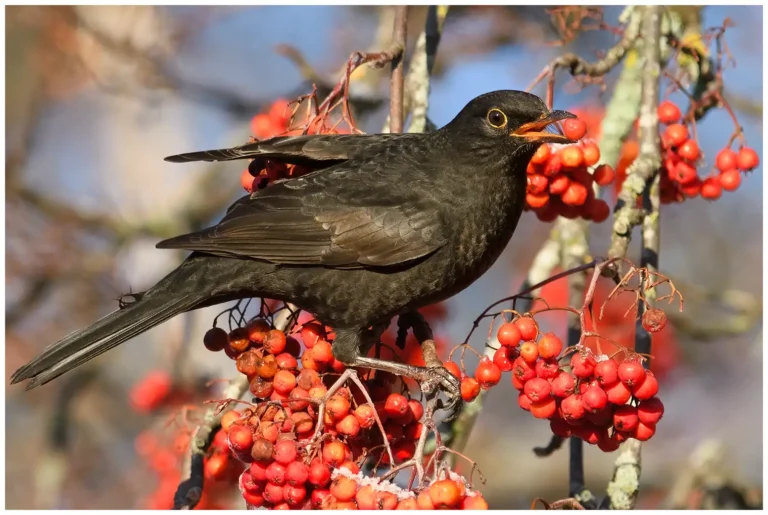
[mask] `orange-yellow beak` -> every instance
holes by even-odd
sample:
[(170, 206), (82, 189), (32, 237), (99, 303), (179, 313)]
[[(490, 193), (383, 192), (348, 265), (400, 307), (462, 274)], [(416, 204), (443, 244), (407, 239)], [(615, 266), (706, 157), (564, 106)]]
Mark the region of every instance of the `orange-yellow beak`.
[(510, 132), (510, 136), (522, 138), (530, 142), (551, 143), (575, 143), (575, 141), (564, 136), (558, 124), (560, 121), (571, 118), (576, 118), (576, 115), (566, 111), (556, 110), (545, 115), (537, 121), (526, 123)]

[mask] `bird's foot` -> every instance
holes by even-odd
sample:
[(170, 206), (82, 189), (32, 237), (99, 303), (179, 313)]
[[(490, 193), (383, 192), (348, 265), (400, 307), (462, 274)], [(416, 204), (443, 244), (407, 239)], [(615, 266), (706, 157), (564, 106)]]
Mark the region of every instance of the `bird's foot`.
[(429, 398), (433, 398), (441, 392), (447, 396), (448, 402), (438, 407), (448, 411), (447, 421), (454, 420), (462, 404), (459, 380), (438, 362), (436, 364), (426, 359), (428, 367), (422, 367), (392, 362), (374, 358), (358, 357), (352, 366), (357, 367), (368, 368), (388, 372), (394, 375), (407, 377), (413, 379), (419, 383), (422, 392)]
[(459, 380), (443, 366), (439, 365), (430, 367), (418, 367), (419, 372), (417, 376), (412, 378), (419, 383), (421, 391), (428, 397), (432, 397), (437, 395), (442, 391), (448, 399), (447, 403), (443, 404), (439, 401), (438, 407), (446, 410), (448, 414), (446, 421), (451, 421), (457, 416), (463, 403), (461, 393)]

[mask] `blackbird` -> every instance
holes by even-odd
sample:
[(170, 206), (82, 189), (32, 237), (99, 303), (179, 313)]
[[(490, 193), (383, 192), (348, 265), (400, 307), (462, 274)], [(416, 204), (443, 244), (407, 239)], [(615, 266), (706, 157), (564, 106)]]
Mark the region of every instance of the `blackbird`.
[(451, 397), (454, 409), (460, 400), (458, 380), (442, 367), (415, 367), (367, 357), (368, 351), (396, 315), (412, 315), (418, 308), (442, 301), (465, 289), (489, 269), (503, 251), (514, 232), (525, 204), (527, 164), (540, 144), (547, 142), (570, 143), (558, 130), (547, 130), (560, 120), (576, 117), (566, 111), (550, 111), (541, 99), (527, 92), (504, 90), (484, 94), (470, 101), (448, 125), (427, 134), (313, 135), (278, 137), (229, 149), (194, 152), (165, 158), (171, 162), (267, 159), (312, 167), (313, 171), (301, 177), (279, 181), (234, 202), (218, 225), (157, 243), (160, 249), (185, 249), (193, 252), (181, 265), (147, 291), (133, 295), (134, 301), (50, 346), (12, 375), (12, 384), (31, 378), (28, 389), (45, 383), (180, 313), (243, 298), (262, 297), (292, 302), (335, 329), (332, 354), (347, 366), (377, 369), (411, 377), (435, 391), (439, 388)]

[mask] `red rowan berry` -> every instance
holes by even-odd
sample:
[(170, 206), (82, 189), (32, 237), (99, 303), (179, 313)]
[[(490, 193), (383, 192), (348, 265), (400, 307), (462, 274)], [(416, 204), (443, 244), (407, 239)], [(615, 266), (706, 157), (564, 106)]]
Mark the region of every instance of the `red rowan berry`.
[(644, 380), (646, 375), (645, 369), (640, 361), (633, 360), (631, 361), (625, 361), (620, 364), (618, 368), (618, 372), (619, 378), (627, 387), (632, 388), (633, 386), (641, 384)]
[(595, 182), (600, 186), (606, 186), (612, 183), (615, 177), (615, 171), (609, 164), (603, 164), (595, 168), (593, 175)]
[(675, 147), (679, 146), (687, 140), (689, 136), (687, 127), (685, 125), (677, 124), (673, 124), (666, 127), (664, 134), (664, 138), (669, 146)]
[(742, 147), (739, 151), (737, 155), (737, 167), (741, 170), (747, 171), (751, 170), (755, 168), (759, 165), (759, 158), (755, 150), (749, 147)]
[(664, 407), (662, 401), (656, 397), (647, 399), (640, 402), (637, 407), (637, 414), (640, 421), (647, 425), (656, 425), (663, 416), (664, 412)]
[(480, 385), (476, 379), (470, 377), (466, 377), (461, 380), (460, 387), (462, 397), (465, 402), (472, 402), (479, 394), (481, 389)]
[(613, 359), (607, 359), (596, 364), (594, 371), (595, 378), (601, 387), (611, 387), (619, 381), (618, 370), (618, 363)]
[(544, 419), (552, 417), (557, 412), (557, 402), (551, 396), (544, 399), (531, 403), (530, 411), (534, 417)]
[(578, 352), (573, 354), (570, 362), (572, 374), (578, 378), (585, 379), (590, 378), (593, 374), (597, 363), (591, 354), (582, 354)]
[(612, 386), (606, 388), (605, 391), (609, 401), (613, 404), (618, 405), (624, 405), (630, 399), (631, 395), (630, 391), (625, 384), (621, 382), (618, 382)]
[(562, 418), (567, 422), (571, 423), (583, 419), (586, 414), (586, 410), (580, 394), (573, 394), (564, 398), (561, 403)]
[(657, 109), (659, 122), (665, 124), (670, 124), (677, 123), (681, 118), (682, 114), (678, 106), (672, 102), (667, 100), (660, 103)]
[(646, 441), (650, 439), (656, 432), (656, 426), (653, 424), (646, 424), (640, 421), (639, 421), (637, 426), (633, 432), (631, 433), (634, 438), (640, 441)]
[(716, 156), (715, 163), (717, 169), (721, 172), (728, 170), (737, 168), (737, 153), (729, 148), (724, 148), (720, 150)]
[(437, 509), (451, 509), (457, 506), (461, 501), (461, 496), (459, 487), (456, 482), (451, 479), (444, 479), (433, 482), (428, 489), (430, 499), (433, 505)]
[(531, 366), (534, 366), (539, 356), (538, 346), (535, 342), (531, 341), (527, 341), (522, 343), (520, 347), (520, 356), (525, 362)]
[(587, 132), (587, 128), (586, 123), (582, 120), (577, 118), (575, 119), (567, 119), (562, 122), (563, 133), (568, 139), (575, 140), (580, 140), (585, 136)]
[(719, 198), (722, 194), (722, 187), (720, 181), (715, 177), (709, 177), (704, 180), (701, 186), (701, 194), (702, 198), (709, 200), (715, 200)]
[(559, 355), (563, 348), (563, 343), (555, 334), (550, 332), (551, 333), (545, 333), (538, 342), (538, 355), (543, 359), (555, 358)]
[(700, 150), (697, 143), (693, 139), (688, 139), (679, 146), (677, 152), (681, 157), (687, 160), (692, 162), (697, 160), (700, 156)]
[(475, 377), (482, 389), (487, 390), (499, 383), (501, 376), (501, 369), (492, 361), (486, 356), (484, 356), (479, 363), (475, 373)]
[(723, 189), (727, 191), (734, 191), (738, 189), (741, 183), (741, 175), (739, 171), (735, 169), (728, 169), (720, 173), (718, 179)]
[(559, 365), (556, 359), (542, 359), (537, 361), (535, 367), (537, 377), (547, 380), (556, 378), (560, 372)]
[(552, 380), (551, 391), (553, 396), (561, 398), (565, 398), (574, 393), (575, 385), (575, 380), (573, 376), (567, 372), (561, 370), (558, 375)]
[(608, 401), (607, 396), (603, 389), (598, 386), (590, 386), (582, 395), (582, 401), (588, 412), (595, 413), (601, 410), (606, 406)]
[(514, 323), (505, 323), (499, 327), (497, 334), (497, 338), (502, 346), (509, 347), (515, 347), (519, 345), (521, 340), (521, 333), (519, 327)]

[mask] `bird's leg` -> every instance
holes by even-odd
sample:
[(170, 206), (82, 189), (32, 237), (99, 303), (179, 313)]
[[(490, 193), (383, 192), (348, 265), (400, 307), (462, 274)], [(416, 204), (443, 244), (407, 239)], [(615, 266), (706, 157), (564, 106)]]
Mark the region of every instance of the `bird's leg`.
[[(368, 332), (360, 332), (337, 330), (333, 346), (333, 353), (336, 358), (347, 366), (359, 368), (363, 367), (390, 373), (394, 375), (408, 377), (418, 382), (423, 393), (430, 397), (436, 395), (441, 391), (447, 395), (449, 400), (445, 409), (449, 412), (448, 421), (457, 415), (462, 402), (461, 397), (459, 380), (443, 367), (437, 355), (436, 348), (431, 336), (428, 326), (418, 325), (418, 317), (416, 321), (419, 328), (415, 329), (416, 337), (420, 339), (425, 363), (425, 367), (410, 365), (369, 357), (362, 355), (376, 340), (372, 338), (380, 336), (381, 332), (372, 331)], [(430, 336), (422, 341), (419, 337)]]

